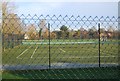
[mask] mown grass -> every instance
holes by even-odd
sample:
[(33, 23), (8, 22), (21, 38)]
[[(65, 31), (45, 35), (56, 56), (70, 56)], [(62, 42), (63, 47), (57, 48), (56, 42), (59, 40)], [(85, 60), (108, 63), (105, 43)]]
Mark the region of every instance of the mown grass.
[(2, 75), (2, 78), (5, 79), (117, 79), (115, 80), (119, 79), (120, 75), (119, 77), (119, 71), (117, 67), (111, 67), (107, 68), (90, 68), (74, 69), (58, 69), (42, 70), (24, 70), (20, 71), (22, 70), (12, 71), (4, 71)]

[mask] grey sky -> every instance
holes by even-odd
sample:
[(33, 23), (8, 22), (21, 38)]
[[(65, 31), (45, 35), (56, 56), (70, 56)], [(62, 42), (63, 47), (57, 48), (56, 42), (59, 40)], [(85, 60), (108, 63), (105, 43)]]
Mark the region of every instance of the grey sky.
[(29, 14), (34, 15), (34, 14), (41, 15), (41, 14), (46, 15), (64, 15), (62, 16), (67, 15), (73, 15), (88, 16), (113, 16), (117, 17), (118, 13), (118, 3), (116, 2), (17, 2), (16, 5), (17, 6), (16, 13), (20, 15), (21, 14), (25, 14), (25, 15)]

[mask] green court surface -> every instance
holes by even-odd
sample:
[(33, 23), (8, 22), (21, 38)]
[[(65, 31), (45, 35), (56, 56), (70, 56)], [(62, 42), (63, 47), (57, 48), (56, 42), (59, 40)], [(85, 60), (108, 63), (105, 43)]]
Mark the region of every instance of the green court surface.
[[(4, 51), (2, 56), (3, 58), (3, 64), (11, 65), (28, 64), (36, 64), (40, 65), (38, 64), (48, 65), (49, 61), (52, 63), (78, 63), (93, 64), (98, 63), (99, 55), (99, 46), (98, 42), (84, 42), (70, 42), (69, 40), (69, 43), (65, 41), (66, 42), (55, 42), (55, 40), (54, 39), (54, 44), (52, 43), (53, 44), (44, 41), (44, 43), (37, 44), (38, 40), (37, 42), (33, 41), (30, 41), (35, 43), (33, 44), (31, 44), (27, 41), (26, 40), (27, 44), (22, 44), (13, 48), (9, 48)], [(100, 45), (100, 62), (104, 64), (104, 63), (109, 64), (113, 64), (117, 63), (118, 59), (118, 43), (114, 41), (112, 42), (108, 41), (110, 42), (102, 42)], [(24, 40), (23, 42), (25, 42)], [(64, 44), (65, 43), (67, 44)]]

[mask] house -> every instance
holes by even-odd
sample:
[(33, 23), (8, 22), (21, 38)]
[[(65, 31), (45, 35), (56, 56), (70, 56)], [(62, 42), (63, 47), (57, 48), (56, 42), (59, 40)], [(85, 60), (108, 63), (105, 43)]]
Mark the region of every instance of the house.
[(26, 40), (30, 39), (29, 38), (29, 37), (26, 33), (24, 36), (25, 41)]

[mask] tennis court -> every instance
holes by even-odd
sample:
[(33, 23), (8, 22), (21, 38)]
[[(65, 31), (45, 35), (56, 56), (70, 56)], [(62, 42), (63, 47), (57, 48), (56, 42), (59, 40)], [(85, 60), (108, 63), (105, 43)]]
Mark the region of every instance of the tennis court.
[[(28, 41), (26, 40), (22, 42), (22, 45), (17, 46), (12, 49), (8, 49), (4, 51), (3, 58), (3, 62), (5, 69), (44, 69), (49, 68), (50, 65), (52, 69), (53, 68), (77, 68), (94, 67), (99, 67), (99, 56), (98, 51), (99, 51), (98, 47), (98, 43), (96, 40), (92, 41), (83, 41), (81, 42), (80, 40), (70, 41), (66, 40), (62, 41), (53, 40), (49, 45), (48, 39), (47, 41)], [(118, 43), (114, 41), (112, 42), (108, 41), (101, 44), (100, 55), (100, 60), (101, 66), (115, 66), (119, 64), (117, 64), (118, 58), (118, 54), (117, 50)], [(114, 48), (113, 46), (114, 44)], [(9, 51), (10, 50), (12, 51)], [(12, 66), (9, 66), (10, 65)]]

